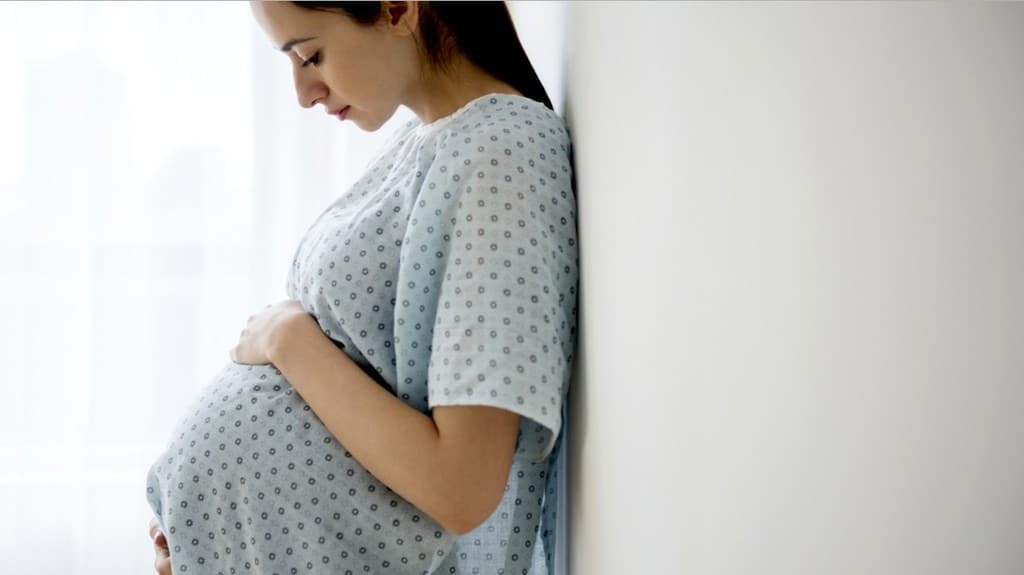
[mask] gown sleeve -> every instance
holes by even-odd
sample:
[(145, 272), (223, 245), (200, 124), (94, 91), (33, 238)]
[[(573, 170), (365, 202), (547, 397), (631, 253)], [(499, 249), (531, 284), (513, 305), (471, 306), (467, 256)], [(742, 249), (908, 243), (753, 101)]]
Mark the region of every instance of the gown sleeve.
[(434, 252), (443, 258), (428, 372), (428, 398), (430, 408), (443, 405), (484, 405), (503, 408), (529, 419), (522, 421), (517, 451), (532, 461), (541, 461), (551, 453), (561, 425), (561, 405), (568, 386), (575, 343), (577, 271), (575, 200), (571, 186), (570, 141), (564, 128), (525, 121), (516, 125), (489, 124), (442, 139), (425, 179), (426, 206), (433, 202), (439, 228)]

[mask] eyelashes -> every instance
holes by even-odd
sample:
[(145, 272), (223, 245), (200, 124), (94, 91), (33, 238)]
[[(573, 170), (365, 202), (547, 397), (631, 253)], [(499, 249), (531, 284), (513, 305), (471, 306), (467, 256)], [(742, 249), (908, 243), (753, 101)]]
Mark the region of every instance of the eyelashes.
[(302, 67), (306, 67), (307, 65), (312, 64), (315, 66), (320, 62), (320, 52), (316, 52), (308, 59), (303, 61)]

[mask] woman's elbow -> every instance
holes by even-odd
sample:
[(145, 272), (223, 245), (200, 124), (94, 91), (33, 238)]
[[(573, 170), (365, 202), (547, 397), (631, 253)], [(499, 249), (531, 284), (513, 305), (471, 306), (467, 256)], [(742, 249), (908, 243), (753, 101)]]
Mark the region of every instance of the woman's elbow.
[(460, 517), (453, 519), (446, 527), (450, 531), (460, 536), (464, 535), (476, 529), (486, 521), (494, 511), (492, 508), (491, 513)]
[(500, 505), (504, 489), (504, 483), (501, 488), (495, 492), (494, 488), (484, 495), (477, 494), (477, 497), (467, 497), (466, 491), (455, 497), (450, 507), (450, 511), (447, 521), (442, 523), (448, 530), (461, 536), (474, 530), (487, 521)]

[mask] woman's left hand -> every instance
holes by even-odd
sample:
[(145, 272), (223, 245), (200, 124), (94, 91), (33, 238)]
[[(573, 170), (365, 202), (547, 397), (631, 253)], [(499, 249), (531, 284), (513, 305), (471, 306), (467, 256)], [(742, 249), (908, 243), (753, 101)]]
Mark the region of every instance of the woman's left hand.
[(246, 328), (241, 331), (238, 345), (231, 350), (229, 355), (234, 362), (242, 364), (270, 364), (270, 351), (276, 337), (279, 337), (282, 327), (297, 317), (309, 315), (298, 300), (287, 299), (274, 304), (267, 305), (264, 309), (249, 317)]
[(159, 575), (171, 575), (172, 569), (168, 542), (160, 527), (158, 520), (155, 517), (150, 520), (149, 530), (150, 538), (152, 539), (155, 553), (154, 568)]

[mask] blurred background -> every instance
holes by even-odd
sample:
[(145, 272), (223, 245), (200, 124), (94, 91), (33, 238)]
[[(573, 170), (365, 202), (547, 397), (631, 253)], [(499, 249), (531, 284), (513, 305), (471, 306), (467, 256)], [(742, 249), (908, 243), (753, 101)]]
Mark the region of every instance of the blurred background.
[[(223, 365), (249, 315), (285, 297), (285, 277), (299, 239), (316, 216), (354, 181), (392, 129), (415, 116), (404, 107), (375, 134), (298, 105), (287, 57), (276, 49), (254, 21), (247, 2), (0, 2), (0, 334), (0, 398), (0, 573), (136, 575), (152, 571), (154, 555), (148, 535), (149, 509), (145, 499), (145, 472), (170, 438), (170, 430), (194, 394)], [(560, 36), (544, 32), (557, 23), (560, 4), (520, 8), (509, 4), (542, 81), (561, 72)]]

